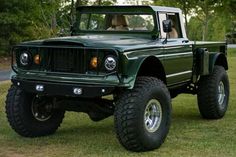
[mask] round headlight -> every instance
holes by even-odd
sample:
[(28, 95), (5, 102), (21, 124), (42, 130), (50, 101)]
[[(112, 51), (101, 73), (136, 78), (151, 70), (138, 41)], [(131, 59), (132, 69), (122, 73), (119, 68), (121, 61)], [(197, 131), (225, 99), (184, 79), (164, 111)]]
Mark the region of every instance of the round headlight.
[(25, 52), (21, 54), (20, 57), (20, 63), (24, 66), (28, 65), (30, 61), (30, 57), (28, 53)]
[(108, 56), (105, 60), (104, 67), (105, 65), (106, 70), (111, 71), (112, 71), (117, 67), (117, 63), (116, 59), (112, 56)]

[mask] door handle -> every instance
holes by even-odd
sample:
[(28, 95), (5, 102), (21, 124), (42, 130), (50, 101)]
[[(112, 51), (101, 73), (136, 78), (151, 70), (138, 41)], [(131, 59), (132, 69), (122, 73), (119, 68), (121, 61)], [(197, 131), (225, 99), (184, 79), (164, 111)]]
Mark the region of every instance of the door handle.
[(183, 40), (182, 43), (188, 43), (190, 41), (188, 40)]

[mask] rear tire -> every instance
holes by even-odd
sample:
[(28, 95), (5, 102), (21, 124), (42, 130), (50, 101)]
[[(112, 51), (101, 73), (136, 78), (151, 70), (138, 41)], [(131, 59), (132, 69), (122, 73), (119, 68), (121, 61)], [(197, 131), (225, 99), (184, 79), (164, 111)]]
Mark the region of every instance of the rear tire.
[(169, 92), (167, 88), (163, 82), (155, 78), (151, 77), (138, 77), (134, 89), (124, 92), (119, 98), (116, 104), (114, 118), (115, 116), (115, 125), (118, 141), (128, 150), (138, 152), (143, 151), (147, 151), (159, 148), (164, 141), (168, 133), (170, 125), (171, 119), (171, 98)]
[[(56, 109), (53, 109), (51, 105), (49, 104), (53, 102), (46, 99), (41, 99), (37, 97), (33, 94), (27, 93), (20, 89), (12, 85), (8, 92), (6, 100), (6, 110), (7, 118), (9, 122), (11, 127), (20, 135), (26, 137), (37, 137), (52, 134), (57, 130), (63, 120), (65, 111)], [(43, 105), (44, 107), (41, 106)]]
[(221, 66), (216, 65), (214, 68), (213, 73), (207, 76), (202, 76), (199, 82), (198, 92), (197, 96), (198, 100), (198, 106), (201, 114), (203, 118), (210, 119), (217, 119), (222, 118), (225, 114), (227, 110), (229, 98), (230, 91), (229, 88), (229, 83), (228, 76), (224, 68)]

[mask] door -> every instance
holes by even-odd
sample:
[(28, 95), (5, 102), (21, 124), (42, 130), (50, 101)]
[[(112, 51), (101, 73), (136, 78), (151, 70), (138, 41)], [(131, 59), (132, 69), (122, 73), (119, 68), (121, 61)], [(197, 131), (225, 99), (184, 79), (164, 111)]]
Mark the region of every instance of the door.
[[(179, 13), (167, 13), (163, 12), (159, 14), (160, 28), (161, 32), (160, 30), (161, 35), (160, 36), (162, 41), (164, 41), (167, 36), (167, 43), (163, 44), (164, 58), (164, 64), (167, 80), (167, 82), (168, 86), (180, 83), (189, 81), (191, 80), (192, 72), (193, 60), (192, 43), (189, 42), (186, 36), (185, 29), (183, 25), (183, 19), (182, 21)], [(168, 34), (163, 32), (162, 29), (162, 21), (168, 19), (172, 20), (172, 32), (168, 33)]]

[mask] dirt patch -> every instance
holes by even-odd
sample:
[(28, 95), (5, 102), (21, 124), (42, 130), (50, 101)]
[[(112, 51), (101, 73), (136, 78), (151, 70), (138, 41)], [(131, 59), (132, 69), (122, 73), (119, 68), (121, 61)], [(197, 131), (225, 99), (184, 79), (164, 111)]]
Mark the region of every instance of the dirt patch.
[(3, 70), (9, 70), (11, 66), (11, 57), (0, 57), (0, 71)]
[(3, 151), (1, 151), (0, 156), (3, 157), (27, 157), (21, 153), (14, 150), (10, 148), (9, 148)]
[(8, 152), (8, 154), (6, 154), (6, 157), (26, 157), (26, 156), (12, 152)]

